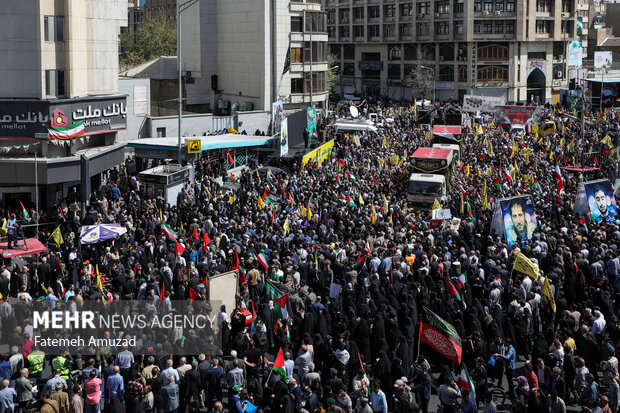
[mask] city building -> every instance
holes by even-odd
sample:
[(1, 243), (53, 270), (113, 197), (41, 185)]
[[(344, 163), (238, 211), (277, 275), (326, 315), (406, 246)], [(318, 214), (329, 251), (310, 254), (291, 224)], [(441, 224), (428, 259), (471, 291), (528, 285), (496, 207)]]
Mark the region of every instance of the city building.
[[(290, 1), (285, 0), (260, 1), (256, 0), (213, 0), (197, 2), (181, 13), (182, 31), (181, 42), (182, 68), (188, 108), (207, 106), (216, 113), (228, 113), (232, 110), (271, 110), (273, 102), (280, 100), (285, 103), (285, 110), (305, 108), (312, 102), (320, 106), (327, 101), (327, 36), (326, 19), (319, 0)], [(289, 71), (284, 71), (289, 45), (291, 62)]]
[(163, 16), (167, 19), (176, 21), (177, 5), (177, 0), (146, 0), (143, 5), (143, 8), (146, 18), (151, 17), (158, 17)]
[[(125, 130), (129, 111), (126, 96), (119, 94), (118, 59), (118, 37), (121, 27), (127, 24), (127, 0), (40, 0), (33, 2), (18, 0), (4, 0), (0, 15), (0, 49), (4, 61), (0, 68), (0, 206), (13, 209), (21, 202), (27, 207), (34, 207), (37, 199), (39, 206), (50, 206), (70, 194), (77, 200), (85, 201), (101, 181), (101, 173), (124, 161), (123, 145), (116, 143), (118, 130)], [(65, 139), (68, 135), (75, 135), (74, 139)]]
[(326, 13), (330, 48), (330, 53), (335, 56), (341, 75), (334, 91), (341, 95), (356, 95), (387, 96), (397, 99), (409, 99), (422, 97), (412, 86), (411, 75), (426, 69), (434, 81), (437, 99), (462, 99), (465, 94), (471, 94), (502, 97), (511, 102), (559, 102), (561, 89), (566, 89), (573, 70), (569, 70), (567, 59), (568, 43), (577, 38), (578, 17), (583, 22), (582, 41), (585, 57), (587, 53), (588, 4), (586, 0), (384, 0), (323, 0)]

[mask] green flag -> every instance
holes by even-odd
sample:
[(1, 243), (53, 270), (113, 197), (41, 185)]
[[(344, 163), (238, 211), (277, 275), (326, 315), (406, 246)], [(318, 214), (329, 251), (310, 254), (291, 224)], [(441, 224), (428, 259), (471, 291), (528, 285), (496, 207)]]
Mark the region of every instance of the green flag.
[(290, 70), (291, 62), (291, 48), (289, 43), (289, 45), (284, 64), (284, 68), (282, 74), (283, 75)]

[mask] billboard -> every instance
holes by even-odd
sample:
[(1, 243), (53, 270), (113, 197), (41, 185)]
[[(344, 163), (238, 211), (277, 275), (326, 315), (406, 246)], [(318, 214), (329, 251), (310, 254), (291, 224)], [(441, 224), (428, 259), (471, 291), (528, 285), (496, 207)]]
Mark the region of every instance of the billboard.
[(288, 121), (285, 117), (282, 121), (281, 125), (280, 144), (280, 156), (284, 156), (288, 154), (289, 149), (288, 136)]
[(617, 207), (615, 202), (614, 195), (610, 182), (608, 180), (583, 183), (591, 216), (594, 221), (599, 223), (604, 222), (612, 222), (617, 214)]
[(594, 51), (594, 67), (597, 69), (610, 69), (613, 61), (612, 53), (611, 51)]
[(500, 205), (503, 221), (506, 239), (509, 246), (518, 240), (530, 240), (534, 231), (537, 227), (537, 222), (534, 208), (534, 204), (530, 195), (501, 200)]
[(281, 130), (281, 125), (283, 117), (283, 102), (280, 101), (272, 103), (272, 136), (278, 136)]
[(570, 41), (568, 49), (568, 67), (582, 67), (583, 51), (582, 46), (580, 41)]
[(506, 102), (505, 99), (498, 97), (481, 96), (473, 95), (465, 95), (463, 98), (463, 105), (462, 110), (465, 112), (483, 112), (492, 113), (495, 107), (505, 105)]
[(536, 106), (500, 106), (495, 108), (494, 117), (494, 122), (497, 124), (503, 124), (507, 123), (514, 124), (520, 124), (525, 125), (536, 110)]

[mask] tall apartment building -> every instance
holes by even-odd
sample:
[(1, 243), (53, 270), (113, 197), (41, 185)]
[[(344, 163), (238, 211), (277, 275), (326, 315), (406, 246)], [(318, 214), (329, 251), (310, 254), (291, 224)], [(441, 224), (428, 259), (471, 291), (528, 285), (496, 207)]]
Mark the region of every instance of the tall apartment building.
[(371, 95), (410, 99), (415, 95), (410, 85), (410, 75), (414, 67), (421, 65), (428, 67), (435, 79), (437, 98), (443, 100), (452, 98), (461, 100), (465, 93), (501, 97), (513, 102), (555, 102), (559, 100), (561, 88), (566, 88), (570, 74), (566, 59), (567, 44), (577, 36), (577, 17), (583, 17), (583, 47), (587, 47), (588, 0), (323, 0), (328, 19), (330, 53), (335, 56), (341, 71), (339, 84), (334, 89), (341, 95), (359, 93)]
[[(163, 16), (170, 20), (176, 20), (177, 6), (177, 0), (146, 0), (143, 6), (143, 9), (145, 13), (145, 17), (159, 16)], [(178, 0), (183, 2), (183, 0)]]
[[(327, 35), (326, 16), (321, 10), (320, 0), (212, 0), (197, 3), (181, 14), (182, 30), (182, 69), (189, 106), (208, 105), (212, 108), (235, 106), (240, 109), (270, 110), (273, 102), (280, 100), (290, 109), (306, 107), (310, 104), (310, 82), (313, 90), (312, 101), (320, 105), (327, 100), (326, 74), (327, 70)], [(291, 49), (291, 69), (283, 74), (289, 44)]]
[[(39, 187), (40, 205), (52, 205), (59, 199), (75, 191), (84, 201), (89, 197), (92, 185), (98, 185), (100, 173), (123, 161), (123, 147), (115, 144), (117, 132), (126, 128), (126, 119), (130, 114), (125, 95), (118, 95), (118, 38), (121, 26), (127, 25), (127, 0), (39, 0), (26, 2), (22, 0), (4, 0), (0, 12), (0, 52), (4, 59), (0, 67), (0, 145), (3, 155), (0, 159), (0, 203), (10, 207), (18, 198), (27, 206), (34, 206), (36, 183)], [(48, 128), (72, 127), (82, 121), (86, 135), (68, 145), (53, 145), (48, 138)]]

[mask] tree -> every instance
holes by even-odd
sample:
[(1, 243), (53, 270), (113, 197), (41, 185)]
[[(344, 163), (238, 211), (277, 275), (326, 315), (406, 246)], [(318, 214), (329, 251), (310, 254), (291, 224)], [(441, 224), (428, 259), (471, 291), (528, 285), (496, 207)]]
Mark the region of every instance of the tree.
[(419, 49), (417, 51), (417, 64), (412, 67), (408, 74), (410, 79), (410, 83), (414, 94), (425, 98), (428, 96), (432, 96), (434, 78), (433, 80), (433, 72), (430, 70), (422, 67), (424, 59)]
[(333, 64), (336, 62), (336, 56), (329, 54), (327, 57), (328, 69), (326, 77), (327, 89), (328, 93), (331, 93), (335, 85), (339, 78), (339, 68)]
[(161, 56), (175, 56), (177, 52), (177, 41), (176, 22), (168, 19), (162, 15), (148, 16), (144, 21), (140, 23), (134, 33), (127, 31), (121, 34), (120, 38), (121, 50), (121, 62), (126, 65), (133, 66), (137, 65)]

